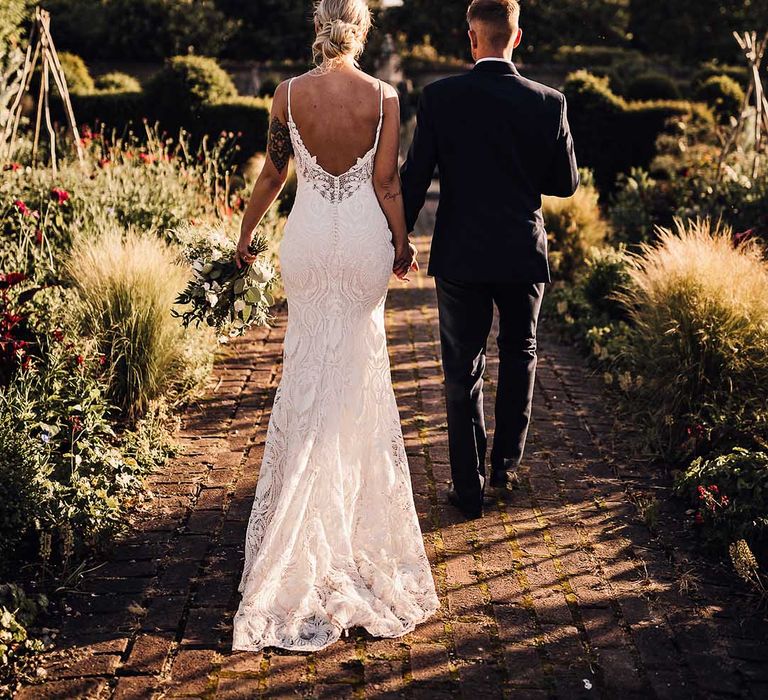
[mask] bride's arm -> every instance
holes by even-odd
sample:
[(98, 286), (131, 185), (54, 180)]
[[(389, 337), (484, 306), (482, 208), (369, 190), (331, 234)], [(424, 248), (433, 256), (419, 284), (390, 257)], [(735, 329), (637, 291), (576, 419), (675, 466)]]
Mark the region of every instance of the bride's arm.
[(268, 210), (280, 193), (287, 178), (289, 161), (293, 153), (289, 130), (287, 124), (287, 83), (282, 83), (276, 90), (271, 111), (266, 158), (264, 165), (255, 185), (243, 217), (238, 247), (237, 262), (239, 267), (244, 261), (247, 265), (253, 262), (255, 258), (248, 251), (255, 230)]
[(395, 89), (388, 84), (384, 84), (384, 120), (374, 167), (373, 182), (376, 194), (393, 236), (395, 251), (394, 273), (400, 278), (404, 278), (412, 267), (418, 268), (415, 262), (416, 249), (409, 243), (398, 163), (400, 144), (400, 111), (398, 95)]

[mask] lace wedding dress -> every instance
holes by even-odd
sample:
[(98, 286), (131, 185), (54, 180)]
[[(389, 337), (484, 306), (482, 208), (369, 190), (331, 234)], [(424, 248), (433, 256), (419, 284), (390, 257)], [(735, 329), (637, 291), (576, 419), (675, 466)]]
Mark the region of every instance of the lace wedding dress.
[(284, 351), (284, 369), (271, 414), (263, 462), (246, 539), (245, 566), (240, 585), (242, 600), (234, 621), (233, 649), (256, 651), (268, 646), (305, 651), (319, 650), (337, 641), (344, 630), (358, 625), (376, 637), (399, 637), (436, 612), (438, 602), (413, 501), (409, 471), (392, 384), (384, 326), (384, 304), (394, 259), (391, 233), (372, 186), (373, 166), (383, 120), (383, 92), (375, 144), (349, 171), (337, 177), (324, 170), (306, 148), (291, 113), (291, 83), (288, 90), (289, 127), (298, 173), (298, 195), (285, 229), (280, 258), (289, 311)]

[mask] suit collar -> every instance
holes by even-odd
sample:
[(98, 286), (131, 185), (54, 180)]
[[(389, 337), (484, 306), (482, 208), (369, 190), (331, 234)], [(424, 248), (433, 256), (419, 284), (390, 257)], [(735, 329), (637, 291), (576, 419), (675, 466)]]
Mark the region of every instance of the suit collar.
[(518, 76), (520, 75), (516, 67), (511, 61), (494, 60), (492, 61), (483, 61), (475, 65), (472, 72), (494, 73), (504, 75), (513, 75)]

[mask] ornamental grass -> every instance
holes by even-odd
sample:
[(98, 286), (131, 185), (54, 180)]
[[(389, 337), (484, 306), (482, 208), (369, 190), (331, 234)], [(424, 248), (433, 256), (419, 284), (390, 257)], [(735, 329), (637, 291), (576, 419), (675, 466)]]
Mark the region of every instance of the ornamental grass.
[(681, 455), (681, 447), (698, 435), (707, 435), (710, 443), (738, 441), (745, 435), (765, 436), (768, 377), (768, 269), (762, 248), (754, 240), (735, 245), (730, 228), (705, 220), (686, 222), (677, 221), (673, 229), (659, 229), (657, 243), (644, 245), (631, 259), (629, 271), (631, 283), (620, 296), (629, 313), (633, 329), (626, 351), (629, 363), (642, 380), (632, 398), (634, 414), (649, 421), (652, 435), (663, 456)]
[[(78, 315), (83, 333), (98, 338), (101, 351), (107, 359), (109, 370), (109, 394), (112, 401), (128, 419), (134, 420), (143, 414), (151, 401), (169, 391), (195, 371), (188, 348), (207, 344), (208, 336), (183, 332), (170, 313), (179, 289), (185, 285), (189, 272), (176, 263), (178, 251), (151, 234), (128, 231), (124, 236), (119, 229), (110, 229), (95, 238), (85, 238), (75, 242), (66, 268), (80, 296)], [(196, 354), (200, 361), (210, 355), (210, 351)]]

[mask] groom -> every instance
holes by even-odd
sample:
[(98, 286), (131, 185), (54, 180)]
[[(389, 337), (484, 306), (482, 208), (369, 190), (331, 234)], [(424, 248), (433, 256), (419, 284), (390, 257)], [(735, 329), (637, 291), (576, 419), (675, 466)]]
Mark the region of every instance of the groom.
[(579, 179), (563, 94), (522, 77), (510, 60), (523, 35), (519, 27), (520, 7), (518, 0), (474, 0), (468, 8), (469, 37), (476, 68), (466, 74), (438, 81), (425, 88), (420, 101), (416, 133), (402, 175), (408, 230), (412, 232), (437, 166), (440, 180), (440, 200), (431, 251), (429, 274), (436, 278), (453, 486), (447, 497), (470, 519), (482, 516), (485, 486), (487, 437), (483, 409), (483, 376), (486, 365), (486, 344), (492, 326), (494, 303), (499, 310), (499, 373), (496, 400), (496, 427), (491, 459), (490, 487), (507, 489), (523, 456), (530, 419), (537, 357), (537, 325), (545, 284), (550, 281), (546, 234), (541, 212), (541, 194), (568, 197), (577, 190)]

